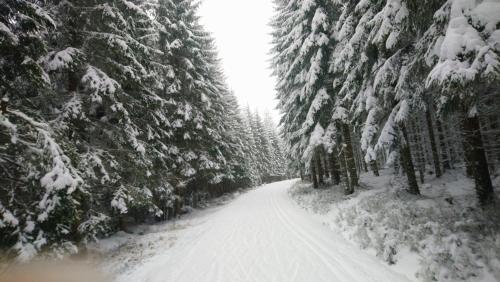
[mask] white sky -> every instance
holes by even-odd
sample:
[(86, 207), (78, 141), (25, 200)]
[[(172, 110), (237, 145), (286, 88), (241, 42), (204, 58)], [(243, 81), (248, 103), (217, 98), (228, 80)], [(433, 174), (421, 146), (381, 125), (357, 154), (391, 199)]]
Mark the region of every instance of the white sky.
[(273, 5), (271, 0), (203, 0), (200, 9), (201, 22), (210, 33), (214, 36), (229, 86), (235, 93), (243, 109), (248, 103), (252, 109), (257, 108), (262, 115), (267, 109), (272, 115), (276, 123), (279, 121), (279, 112), (275, 110), (276, 104), (274, 87), (276, 82), (271, 75), (270, 62), (271, 34), (270, 20), (273, 14)]

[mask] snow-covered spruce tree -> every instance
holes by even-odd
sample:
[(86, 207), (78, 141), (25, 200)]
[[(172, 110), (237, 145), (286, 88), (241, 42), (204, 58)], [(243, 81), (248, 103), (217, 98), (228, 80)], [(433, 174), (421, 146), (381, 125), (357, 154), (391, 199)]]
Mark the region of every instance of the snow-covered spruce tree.
[(162, 47), (162, 51), (169, 54), (169, 61), (173, 68), (173, 75), (166, 90), (175, 109), (171, 116), (171, 122), (173, 129), (173, 141), (176, 147), (174, 169), (176, 178), (180, 180), (179, 193), (185, 196), (196, 192), (202, 184), (209, 183), (216, 187), (226, 176), (231, 179), (232, 175), (226, 175), (225, 166), (227, 162), (222, 149), (228, 148), (223, 133), (227, 128), (224, 106), (224, 92), (227, 91), (220, 72), (212, 37), (200, 25), (196, 14), (197, 6), (193, 1), (160, 1), (159, 9), (157, 14), (162, 18), (161, 23), (168, 32), (164, 34), (166, 43)]
[[(385, 104), (385, 108), (391, 111), (384, 125), (384, 129), (378, 140), (378, 149), (382, 145), (391, 147), (390, 140), (396, 141), (399, 149), (399, 157), (407, 178), (410, 193), (419, 194), (419, 190), (416, 177), (412, 151), (408, 130), (412, 120), (412, 111), (425, 110), (422, 83), (412, 83), (408, 65), (415, 56), (414, 41), (419, 32), (412, 29), (410, 16), (406, 1), (388, 1), (381, 11), (374, 18), (375, 24), (370, 36), (371, 40), (379, 54), (380, 67), (375, 73), (373, 82), (374, 90), (382, 94)], [(396, 132), (396, 138), (387, 136), (388, 132)]]
[(330, 121), (333, 102), (332, 97), (333, 93), (329, 93), (331, 82), (328, 72), (328, 62), (334, 42), (329, 33), (335, 16), (335, 7), (328, 1), (291, 1), (287, 4), (277, 2), (277, 15), (273, 23), (275, 29), (274, 38), (274, 54), (273, 65), (278, 81), (277, 89), (280, 109), (284, 114), (281, 122), (285, 139), (289, 142), (295, 156), (303, 159), (304, 163), (309, 164), (314, 159), (318, 166), (322, 166), (321, 157), (315, 157), (318, 151), (316, 147), (324, 145), (319, 141), (323, 138), (317, 134), (313, 134), (319, 140), (311, 140), (312, 132), (316, 130), (321, 131), (316, 125), (326, 129)]
[(235, 187), (248, 187), (259, 184), (254, 177), (255, 172), (253, 170), (251, 155), (253, 151), (248, 148), (248, 131), (245, 131), (242, 117), (240, 111), (239, 106), (234, 93), (230, 91), (225, 91), (225, 97), (226, 102), (225, 109), (225, 122), (227, 123), (227, 127), (224, 133), (225, 146), (223, 153), (226, 156), (227, 162), (226, 166), (229, 172), (225, 178), (225, 180), (230, 182), (230, 186)]
[(278, 107), (283, 116), (280, 121), (281, 129), (281, 133), (287, 145), (290, 159), (296, 160), (295, 163), (301, 167), (296, 168), (301, 171), (305, 171), (305, 164), (300, 159), (301, 154), (299, 144), (301, 136), (292, 137), (292, 132), (299, 126), (298, 122), (292, 122), (297, 118), (299, 105), (292, 96), (297, 96), (297, 86), (292, 83), (286, 76), (291, 63), (290, 58), (296, 56), (298, 51), (297, 47), (292, 47), (293, 37), (291, 36), (292, 32), (295, 34), (299, 32), (300, 28), (294, 29), (292, 16), (293, 10), (297, 9), (298, 1), (289, 1), (275, 0), (275, 15), (271, 22), (273, 29), (273, 50), (272, 48), (273, 57), (272, 61), (273, 73), (278, 79), (277, 88)]
[(258, 167), (259, 173), (264, 183), (269, 182), (272, 169), (272, 162), (271, 149), (267, 135), (265, 131), (263, 122), (259, 113), (256, 109), (252, 114), (249, 110), (250, 116), (251, 128), (257, 151), (258, 159)]
[(462, 129), (464, 137), (466, 161), (471, 164), (474, 179), (478, 198), (481, 204), (485, 205), (493, 201), (493, 190), (484, 147), (483, 137), (481, 133), (480, 116), (483, 105), (481, 103), (483, 97), (495, 92), (499, 88), (500, 74), (500, 41), (499, 37), (500, 5), (498, 1), (447, 1), (435, 14), (433, 24), (426, 35), (431, 38), (428, 45), (426, 61), (432, 68), (426, 80), (427, 86), (438, 91), (434, 97), (440, 114), (445, 115), (458, 110), (462, 115)]
[(252, 181), (255, 185), (260, 185), (262, 182), (262, 177), (259, 170), (259, 156), (257, 147), (256, 143), (252, 129), (251, 117), (252, 117), (251, 111), (249, 106), (247, 105), (243, 113), (240, 113), (242, 122), (242, 133), (245, 138), (244, 147), (245, 154), (249, 163), (250, 174)]
[(273, 178), (278, 175), (277, 170), (277, 162), (278, 164), (275, 148), (273, 145), (273, 140), (272, 129), (273, 125), (272, 120), (269, 114), (270, 113), (266, 111), (263, 115), (262, 120), (262, 134), (266, 140), (266, 147), (267, 145), (266, 151), (270, 153), (268, 157), (269, 161), (269, 172), (268, 170), (269, 177)]
[[(334, 86), (338, 91), (341, 98), (337, 103), (336, 118), (348, 120), (352, 114), (356, 126), (361, 127), (361, 148), (365, 153), (365, 161), (371, 165), (373, 171), (377, 174), (376, 159), (376, 151), (385, 149), (398, 150), (409, 181), (410, 192), (419, 193), (415, 178), (411, 152), (405, 124), (408, 120), (408, 107), (418, 107), (419, 100), (412, 96), (410, 91), (399, 84), (402, 77), (409, 75), (404, 66), (411, 54), (411, 34), (407, 28), (408, 9), (403, 1), (370, 2), (360, 0), (358, 3), (344, 2), (344, 9), (336, 28), (336, 33), (339, 43), (333, 57), (333, 73), (340, 73), (334, 81)], [(385, 135), (384, 133), (394, 134), (398, 137)], [(379, 136), (381, 123), (384, 128)], [(399, 144), (388, 144), (395, 141)], [(374, 143), (378, 137), (377, 145)]]
[(82, 186), (82, 180), (71, 159), (75, 147), (67, 138), (53, 128), (51, 120), (53, 116), (50, 106), (51, 97), (55, 94), (50, 87), (50, 80), (43, 66), (43, 60), (47, 53), (48, 47), (45, 38), (48, 32), (56, 27), (54, 20), (47, 14), (42, 5), (26, 1), (1, 1), (0, 6), (0, 98), (0, 183), (0, 238), (2, 249), (7, 250), (8, 254), (22, 261), (30, 259), (41, 250), (50, 249), (58, 253), (66, 251), (74, 252), (76, 248), (73, 243), (80, 215), (80, 201), (86, 193)]
[[(212, 67), (209, 73), (212, 80), (216, 87), (213, 99), (213, 111), (209, 117), (211, 121), (210, 127), (220, 131), (220, 138), (213, 140), (218, 150), (222, 154), (220, 175), (222, 176), (222, 180), (218, 186), (222, 186), (225, 193), (241, 187), (248, 187), (252, 185), (251, 165), (248, 156), (245, 152), (244, 147), (244, 132), (242, 129), (242, 123), (240, 110), (234, 93), (228, 90), (219, 60), (212, 39), (208, 34), (204, 34), (209, 37), (204, 45), (210, 47), (206, 49), (207, 53), (207, 60)], [(207, 143), (207, 150), (213, 150), (215, 146), (213, 144)]]
[(252, 156), (253, 166), (257, 175), (257, 180), (258, 178), (260, 183), (264, 182), (263, 176), (264, 177), (263, 173), (265, 170), (264, 165), (265, 167), (264, 160), (266, 160), (262, 158), (262, 148), (258, 146), (260, 141), (257, 137), (258, 133), (255, 124), (255, 113), (251, 111), (250, 107), (248, 104), (245, 108), (243, 115), (245, 126), (248, 131), (249, 141), (248, 145), (249, 149), (253, 150)]
[(270, 148), (271, 156), (271, 162), (272, 166), (271, 175), (277, 177), (284, 177), (286, 174), (287, 166), (288, 164), (284, 154), (283, 146), (282, 141), (278, 134), (276, 126), (269, 112), (265, 112), (263, 121), (265, 133), (267, 137)]
[[(336, 103), (335, 118), (341, 127), (352, 123), (355, 130), (362, 130), (361, 148), (365, 153), (365, 161), (370, 164), (375, 174), (377, 174), (376, 153), (373, 147), (373, 140), (378, 130), (377, 118), (380, 114), (380, 107), (377, 102), (377, 96), (372, 90), (372, 86), (370, 82), (371, 70), (377, 59), (370, 56), (371, 46), (368, 39), (371, 26), (370, 20), (374, 17), (381, 4), (377, 2), (371, 3), (364, 1), (341, 1), (342, 9), (338, 20), (335, 25), (333, 35), (337, 41), (331, 60), (331, 70), (333, 78), (333, 86), (337, 93), (338, 98)], [(350, 137), (348, 133), (352, 128), (340, 128), (340, 132), (345, 137)], [(355, 163), (350, 160), (349, 172), (355, 172)]]
[(167, 218), (172, 215), (173, 202), (177, 198), (175, 194), (175, 187), (176, 179), (170, 169), (175, 157), (172, 153), (175, 149), (171, 141), (172, 129), (170, 117), (175, 108), (170, 97), (165, 90), (169, 85), (169, 80), (174, 76), (173, 69), (170, 63), (169, 53), (161, 50), (168, 37), (164, 35), (169, 33), (157, 19), (158, 0), (130, 0), (122, 2), (126, 17), (131, 24), (133, 38), (139, 47), (138, 58), (147, 71), (142, 90), (144, 98), (140, 102), (144, 110), (138, 112), (134, 119), (139, 120), (143, 133), (142, 139), (145, 140), (147, 168), (146, 173), (148, 188), (152, 191), (154, 208), (150, 210), (157, 216)]
[(439, 178), (442, 174), (441, 164), (437, 139), (435, 108), (431, 90), (425, 89), (425, 83), (423, 83), (427, 76), (430, 70), (424, 59), (426, 51), (426, 46), (429, 40), (433, 40), (430, 36), (426, 35), (428, 30), (432, 23), (433, 16), (436, 10), (443, 4), (444, 0), (427, 0), (422, 3), (416, 3), (412, 1), (406, 1), (405, 3), (411, 16), (407, 18), (405, 32), (409, 32), (416, 43), (412, 51), (411, 60), (407, 60), (406, 69), (407, 73), (412, 74), (404, 76), (398, 84), (412, 90), (409, 90), (420, 96), (420, 103), (424, 103), (418, 108), (425, 112), (425, 123), (426, 132), (420, 132), (427, 135), (431, 152), (432, 163), (434, 168), (434, 173)]
[(282, 113), (282, 117), (280, 122), (281, 133), (286, 143), (289, 158), (293, 160), (300, 166), (296, 169), (304, 172), (308, 169), (310, 162), (305, 163), (302, 158), (305, 143), (308, 139), (307, 135), (293, 134), (301, 128), (305, 113), (301, 105), (299, 97), (300, 84), (293, 81), (293, 77), (299, 69), (290, 72), (292, 61), (298, 54), (300, 46), (294, 42), (301, 32), (302, 26), (295, 26), (295, 11), (299, 9), (300, 1), (275, 1), (276, 7), (276, 15), (272, 22), (273, 30), (273, 53), (274, 55), (272, 64), (274, 71), (274, 75), (278, 78), (277, 93), (279, 102), (278, 107)]
[[(64, 102), (56, 107), (61, 108), (60, 126), (79, 143), (79, 164), (86, 177), (86, 183), (93, 191), (88, 203), (87, 219), (94, 223), (96, 218), (103, 218), (103, 214), (111, 215), (122, 223), (125, 216), (131, 216), (141, 221), (144, 215), (160, 216), (163, 211), (154, 203), (153, 192), (157, 199), (172, 193), (167, 180), (162, 176), (168, 173), (158, 173), (158, 169), (168, 169), (164, 162), (168, 160), (168, 150), (159, 136), (168, 137), (168, 121), (165, 117), (166, 113), (166, 100), (161, 98), (154, 92), (162, 83), (156, 74), (159, 68), (157, 63), (153, 69), (153, 62), (160, 62), (153, 41), (142, 40), (154, 33), (155, 23), (151, 21), (146, 12), (129, 1), (98, 1), (90, 4), (86, 1), (56, 1), (51, 11), (57, 16), (59, 28), (50, 38), (54, 50), (47, 64), (56, 81), (55, 86), (60, 96), (59, 101)], [(56, 61), (66, 58), (70, 63), (69, 67), (63, 64), (51, 67)], [(77, 61), (77, 56), (64, 57), (68, 50), (73, 50), (75, 54), (83, 58)], [(82, 232), (87, 233), (92, 226), (83, 221)]]

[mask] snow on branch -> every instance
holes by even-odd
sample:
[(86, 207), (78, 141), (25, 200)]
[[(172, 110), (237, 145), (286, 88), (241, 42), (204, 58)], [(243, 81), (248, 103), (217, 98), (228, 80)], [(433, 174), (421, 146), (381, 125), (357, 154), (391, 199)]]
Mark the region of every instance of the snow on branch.
[(8, 111), (13, 115), (23, 120), (33, 127), (38, 134), (39, 141), (44, 153), (48, 155), (52, 163), (52, 168), (40, 179), (40, 183), (43, 188), (45, 188), (45, 193), (38, 205), (42, 212), (38, 216), (38, 220), (41, 222), (45, 221), (53, 210), (59, 205), (59, 196), (57, 196), (58, 191), (65, 190), (65, 194), (72, 194), (83, 182), (77, 171), (72, 165), (70, 159), (67, 157), (62, 149), (52, 136), (49, 126), (44, 123), (38, 122), (19, 111)]
[(437, 57), (437, 62), (433, 67), (426, 80), (427, 88), (433, 84), (442, 85), (446, 91), (455, 85), (465, 86), (478, 78), (500, 77), (500, 59), (498, 53), (500, 49), (500, 30), (497, 26), (500, 22), (500, 3), (496, 1), (483, 1), (479, 3), (475, 1), (449, 1), (435, 14), (435, 22), (440, 23), (439, 19), (448, 17), (449, 21), (444, 30), (444, 36), (438, 37), (430, 48), (427, 57)]
[(51, 71), (55, 71), (69, 69), (74, 65), (83, 57), (83, 53), (79, 49), (71, 47), (65, 49), (57, 52), (50, 52), (43, 60), (44, 65), (46, 70)]

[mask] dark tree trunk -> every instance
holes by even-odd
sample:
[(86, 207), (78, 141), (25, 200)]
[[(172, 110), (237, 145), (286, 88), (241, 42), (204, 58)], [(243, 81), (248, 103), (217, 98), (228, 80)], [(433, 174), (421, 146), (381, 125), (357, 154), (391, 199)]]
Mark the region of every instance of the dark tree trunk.
[(338, 159), (337, 153), (335, 149), (333, 149), (332, 153), (329, 154), (330, 162), (330, 166), (332, 182), (336, 185), (340, 184), (340, 175), (339, 171), (337, 157)]
[(380, 176), (377, 162), (376, 160), (371, 160), (370, 163), (370, 167), (375, 176)]
[(322, 147), (321, 150), (321, 158), (323, 165), (324, 171), (324, 175), (325, 179), (331, 178), (330, 177), (330, 171), (329, 167), (328, 156), (324, 149)]
[(409, 193), (417, 195), (420, 194), (413, 163), (411, 153), (407, 130), (405, 126), (401, 124), (400, 129), (403, 137), (400, 143), (401, 162), (407, 178), (409, 187)]
[(382, 158), (381, 163), (385, 165), (381, 166), (384, 168), (386, 163), (387, 163), (387, 154), (386, 150), (384, 146), (382, 146), (382, 148), (381, 153), (382, 151), (381, 158)]
[(442, 176), (442, 170), (441, 172), (440, 162), (436, 141), (432, 119), (431, 110), (428, 105), (427, 109), (426, 114), (427, 127), (429, 135), (430, 142), (432, 153), (435, 174), (438, 178)]
[(367, 164), (363, 157), (361, 157), (361, 160), (363, 167), (364, 172), (367, 173), (369, 171), (368, 168)]
[(354, 191), (354, 187), (358, 187), (358, 178), (355, 161), (354, 157), (354, 153), (352, 143), (351, 137), (350, 128), (348, 124), (342, 124), (342, 135), (344, 139), (345, 146), (344, 151), (346, 162), (347, 169), (349, 174), (350, 184), (349, 186), (351, 187), (352, 191)]
[(450, 129), (449, 126), (450, 123), (446, 124), (444, 124), (444, 130), (450, 134), (450, 138), (448, 138), (447, 147), (448, 147), (449, 159), (450, 168), (453, 169), (455, 168), (456, 158), (455, 146), (456, 142), (453, 141), (456, 140), (455, 130), (454, 132), (453, 129)]
[(438, 129), (439, 134), (440, 146), (441, 157), (443, 165), (443, 172), (450, 169), (450, 165), (449, 161), (447, 143), (446, 144), (445, 134), (442, 123), (439, 119), (436, 119), (436, 125)]
[(358, 151), (359, 153), (359, 158), (362, 165), (363, 171), (366, 173), (370, 172), (369, 171), (368, 165), (369, 167), (369, 165), (365, 160), (363, 152), (360, 147)]
[[(463, 145), (464, 157), (465, 168), (466, 176), (470, 178), (474, 178), (473, 165), (472, 155), (471, 157), (472, 150), (469, 145), (464, 136), (464, 139), (462, 145)], [(462, 127), (464, 126), (463, 124)]]
[(310, 163), (311, 177), (313, 184), (313, 188), (317, 188), (319, 187), (317, 178), (316, 174), (315, 159), (313, 158)]
[(417, 121), (413, 121), (413, 130), (414, 134), (413, 134), (417, 152), (416, 153), (417, 162), (420, 179), (421, 183), (423, 184), (425, 180), (425, 163), (422, 145), (422, 141), (420, 135), (420, 128), (418, 125), (418, 119)]
[(489, 119), (483, 119), (482, 125), (483, 123), (484, 125), (484, 130), (481, 131), (485, 134), (484, 135), (483, 140), (486, 153), (487, 160), (489, 168), (489, 171), (495, 172), (495, 157), (492, 151), (494, 149), (495, 145), (495, 136), (492, 134), (488, 134), (488, 132), (492, 132), (493, 131), (493, 127)]
[(317, 169), (318, 179), (319, 185), (323, 185), (324, 183), (324, 172), (320, 155), (318, 150), (316, 150), (316, 157), (315, 157)]
[(499, 129), (497, 117), (493, 116), (490, 116), (490, 125), (492, 129), (495, 133), (494, 134), (494, 139), (497, 140), (495, 144), (496, 156), (496, 161), (500, 162), (500, 131)]
[(469, 158), (475, 183), (476, 193), (480, 203), (484, 206), (493, 202), (494, 196), (493, 188), (488, 167), (485, 150), (484, 150), (482, 137), (481, 135), (479, 119), (477, 116), (473, 117), (469, 117), (465, 116), (463, 122), (463, 130), (465, 142), (467, 144), (466, 149), (469, 150), (466, 154)]
[(394, 174), (396, 175), (400, 175), (401, 171), (401, 167), (402, 163), (401, 154), (398, 155), (399, 159), (394, 161), (394, 165), (393, 163), (394, 169)]
[(349, 178), (347, 165), (346, 161), (345, 152), (346, 151), (342, 150), (339, 157), (339, 161), (341, 169), (341, 172), (343, 176), (344, 180), (344, 191), (345, 195), (349, 195), (355, 192), (350, 182)]
[(360, 146), (359, 141), (361, 138), (361, 136), (356, 136), (355, 139), (355, 141), (353, 145), (356, 153), (356, 159), (358, 163), (358, 175), (360, 175), (364, 170), (364, 172), (368, 172), (368, 170), (366, 162), (364, 160), (364, 156)]

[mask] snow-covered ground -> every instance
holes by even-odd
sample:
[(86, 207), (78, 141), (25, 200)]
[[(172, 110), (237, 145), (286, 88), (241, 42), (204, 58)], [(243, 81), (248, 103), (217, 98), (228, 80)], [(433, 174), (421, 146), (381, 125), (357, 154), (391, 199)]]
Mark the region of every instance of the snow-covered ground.
[(105, 254), (103, 262), (105, 270), (118, 281), (150, 282), (161, 281), (226, 281), (230, 282), (239, 281), (361, 281), (400, 282), (409, 281), (406, 277), (395, 272), (381, 260), (363, 251), (326, 226), (292, 200), (288, 191), (298, 180), (291, 180), (262, 186), (244, 193), (226, 205), (195, 212), (180, 220), (160, 225), (144, 227), (134, 234), (120, 233), (95, 245), (95, 250)]
[[(427, 184), (421, 185), (421, 196), (413, 196), (404, 191), (404, 178), (393, 177), (392, 171), (383, 170), (380, 177), (375, 177), (368, 173), (361, 176), (361, 186), (354, 195), (344, 196), (341, 187), (327, 187), (320, 189), (312, 189), (310, 184), (297, 182), (290, 191), (291, 196), (306, 210), (335, 233), (340, 234), (346, 239), (354, 243), (366, 252), (377, 256), (394, 270), (405, 275), (411, 280), (420, 281), (500, 281), (500, 210), (498, 205), (485, 210), (478, 207), (472, 181), (468, 179), (459, 171), (449, 171), (439, 179), (428, 179)], [(495, 177), (495, 187), (500, 187), (500, 177)]]

